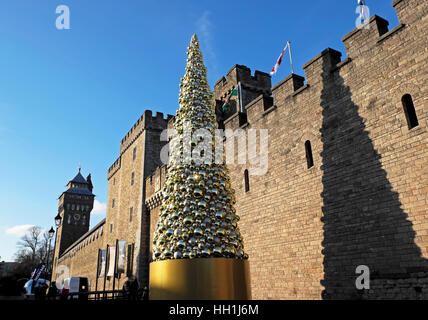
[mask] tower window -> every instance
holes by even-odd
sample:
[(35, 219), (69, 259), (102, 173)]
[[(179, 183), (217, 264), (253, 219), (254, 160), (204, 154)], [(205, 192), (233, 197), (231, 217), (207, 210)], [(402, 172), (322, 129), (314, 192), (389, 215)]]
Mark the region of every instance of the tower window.
[(82, 224), (85, 225), (86, 225), (86, 215), (83, 215), (82, 218)]
[(131, 185), (134, 185), (134, 180), (135, 174), (133, 171), (131, 174)]
[(71, 224), (71, 216), (72, 215), (68, 214), (67, 221), (68, 224)]
[(133, 162), (136, 158), (136, 149), (138, 148), (134, 147), (133, 152)]
[(406, 118), (409, 130), (419, 125), (414, 105), (410, 94), (405, 94), (402, 98), (402, 102), (404, 111)]
[(247, 168), (244, 172), (244, 176), (245, 188), (245, 192), (248, 192), (250, 190), (249, 181), (249, 174)]
[(112, 208), (114, 208), (115, 204), (115, 199), (112, 199)]
[(308, 139), (305, 143), (305, 147), (306, 155), (307, 165), (308, 169), (314, 166), (313, 158), (311, 144), (309, 140)]
[(112, 233), (113, 229), (113, 224), (110, 224), (110, 233)]
[(70, 208), (70, 203), (67, 203), (66, 206), (67, 210), (71, 209)]
[(132, 222), (133, 214), (133, 207), (131, 207), (129, 213), (129, 221)]
[(75, 210), (75, 204), (72, 204), (71, 206), (71, 210)]

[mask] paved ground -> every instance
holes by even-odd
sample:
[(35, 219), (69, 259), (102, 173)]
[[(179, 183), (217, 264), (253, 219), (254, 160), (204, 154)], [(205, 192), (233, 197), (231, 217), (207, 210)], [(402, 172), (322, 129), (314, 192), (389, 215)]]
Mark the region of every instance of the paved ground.
[(22, 294), (22, 296), (0, 296), (0, 300), (25, 300), (25, 298)]

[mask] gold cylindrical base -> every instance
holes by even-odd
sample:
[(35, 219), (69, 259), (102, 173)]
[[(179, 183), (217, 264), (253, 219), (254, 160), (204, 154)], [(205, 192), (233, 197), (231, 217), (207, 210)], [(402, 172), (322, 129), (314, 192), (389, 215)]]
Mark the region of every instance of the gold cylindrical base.
[(243, 260), (223, 258), (197, 258), (195, 259), (176, 259), (153, 262), (150, 264), (149, 291), (149, 295), (151, 300), (247, 300), (251, 299), (250, 277), (248, 260)]

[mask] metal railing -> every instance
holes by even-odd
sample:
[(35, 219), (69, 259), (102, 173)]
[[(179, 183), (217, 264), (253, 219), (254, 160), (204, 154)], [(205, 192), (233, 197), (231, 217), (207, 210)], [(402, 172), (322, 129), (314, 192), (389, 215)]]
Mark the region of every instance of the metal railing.
[[(122, 290), (107, 290), (105, 291), (98, 291), (80, 292), (76, 292), (64, 294), (60, 294), (53, 296), (46, 295), (46, 300), (61, 300), (65, 301), (70, 300), (76, 300), (85, 301), (89, 300), (93, 301), (98, 300), (132, 300), (129, 296), (124, 295)], [(138, 299), (133, 299), (136, 300)]]

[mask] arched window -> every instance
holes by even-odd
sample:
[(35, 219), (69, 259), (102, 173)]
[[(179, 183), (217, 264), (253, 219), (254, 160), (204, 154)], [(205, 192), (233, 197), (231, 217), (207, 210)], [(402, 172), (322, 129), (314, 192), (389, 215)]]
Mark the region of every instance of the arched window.
[(307, 165), (308, 169), (312, 167), (313, 167), (314, 163), (313, 162), (313, 158), (312, 153), (311, 144), (309, 140), (308, 139), (305, 143), (305, 149), (306, 153)]
[(410, 94), (405, 94), (402, 98), (402, 102), (404, 111), (406, 118), (409, 130), (419, 125), (414, 105)]
[(247, 168), (244, 172), (245, 189), (245, 192), (248, 192), (250, 190), (249, 181), (249, 174)]

